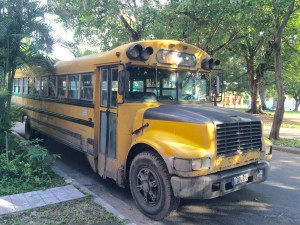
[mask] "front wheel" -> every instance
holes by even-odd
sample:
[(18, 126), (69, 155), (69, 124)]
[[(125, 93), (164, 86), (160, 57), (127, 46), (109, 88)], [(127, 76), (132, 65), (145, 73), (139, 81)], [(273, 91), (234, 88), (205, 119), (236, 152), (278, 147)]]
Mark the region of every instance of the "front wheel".
[(129, 176), (130, 186), (131, 192), (137, 206), (144, 214), (152, 219), (157, 220), (161, 220), (169, 215), (177, 209), (180, 200), (174, 197), (173, 191), (170, 182), (170, 176), (166, 167), (162, 159), (155, 153), (149, 151), (138, 154), (134, 159), (131, 165), (130, 170)]

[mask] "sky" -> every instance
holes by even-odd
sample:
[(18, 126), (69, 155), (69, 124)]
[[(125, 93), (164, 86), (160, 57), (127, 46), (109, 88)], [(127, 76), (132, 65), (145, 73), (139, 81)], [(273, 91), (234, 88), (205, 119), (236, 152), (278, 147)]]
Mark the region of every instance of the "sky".
[[(49, 15), (48, 17), (47, 15), (47, 22), (52, 28), (53, 36), (56, 37), (58, 36), (62, 38), (63, 40), (68, 41), (73, 41), (73, 32), (68, 31), (67, 33), (63, 28), (62, 25), (57, 23), (53, 21), (54, 19), (54, 17)], [(74, 58), (74, 56), (68, 48), (64, 48), (64, 47), (57, 43), (55, 43), (53, 47), (53, 51), (51, 55), (51, 57), (61, 60), (69, 60)]]
[[(47, 24), (49, 24), (52, 29), (52, 35), (55, 37), (60, 37), (64, 40), (70, 42), (74, 41), (73, 40), (73, 32), (64, 30), (63, 26), (54, 20), (57, 18), (55, 15), (46, 14), (46, 20)], [(50, 56), (59, 60), (70, 60), (74, 58), (74, 56), (68, 48), (65, 48), (57, 43), (53, 45), (53, 51), (51, 55)], [(47, 0), (40, 0), (41, 3), (46, 4), (47, 4)]]

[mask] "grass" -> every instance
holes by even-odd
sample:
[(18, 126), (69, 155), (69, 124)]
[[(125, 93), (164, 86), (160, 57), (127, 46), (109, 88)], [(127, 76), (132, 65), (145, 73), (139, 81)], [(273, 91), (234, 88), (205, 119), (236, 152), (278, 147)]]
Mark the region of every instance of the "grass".
[(300, 148), (300, 140), (294, 139), (281, 139), (279, 140), (272, 140), (273, 144), (276, 145), (288, 147), (293, 147)]
[(92, 196), (89, 196), (83, 199), (75, 200), (42, 207), (35, 209), (28, 210), (23, 212), (19, 212), (6, 215), (0, 217), (0, 225), (23, 225), (27, 224), (34, 225), (63, 225), (61, 224), (68, 225), (89, 225), (87, 224), (123, 225), (126, 223), (107, 211), (104, 208), (92, 201)]
[[(300, 129), (300, 112), (289, 111), (285, 111), (283, 121), (281, 125), (281, 128), (291, 128)], [(256, 116), (260, 118), (263, 122), (265, 126), (272, 126), (274, 114), (276, 112), (267, 110), (266, 109), (265, 114), (257, 114), (253, 115)], [(245, 112), (249, 109), (241, 108), (230, 108), (236, 110), (243, 112)]]

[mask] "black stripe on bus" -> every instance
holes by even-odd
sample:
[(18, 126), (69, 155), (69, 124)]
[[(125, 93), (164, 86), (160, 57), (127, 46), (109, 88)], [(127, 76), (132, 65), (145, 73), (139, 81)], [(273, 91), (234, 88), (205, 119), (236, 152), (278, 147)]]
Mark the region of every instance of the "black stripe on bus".
[(38, 120), (34, 118), (30, 118), (31, 121), (32, 119), (32, 121), (47, 127), (68, 135), (77, 139), (81, 141), (82, 139), (82, 138), (81, 134), (76, 133), (71, 131), (54, 125), (49, 123)]
[(51, 102), (63, 104), (78, 106), (81, 106), (89, 108), (94, 108), (94, 105), (92, 101), (79, 99), (62, 98), (43, 96), (34, 96), (23, 94), (13, 93), (13, 96), (16, 96), (24, 98), (30, 99), (47, 102)]
[[(90, 127), (94, 128), (94, 123), (90, 121), (85, 120), (72, 117), (56, 113), (49, 111), (38, 109), (37, 109), (33, 107), (21, 105), (18, 104), (18, 106), (20, 106), (28, 110), (29, 110), (43, 114), (65, 120), (76, 123)], [(32, 119), (31, 117), (30, 119)]]
[(93, 145), (94, 145), (94, 139), (92, 139), (88, 138), (87, 141), (88, 144)]

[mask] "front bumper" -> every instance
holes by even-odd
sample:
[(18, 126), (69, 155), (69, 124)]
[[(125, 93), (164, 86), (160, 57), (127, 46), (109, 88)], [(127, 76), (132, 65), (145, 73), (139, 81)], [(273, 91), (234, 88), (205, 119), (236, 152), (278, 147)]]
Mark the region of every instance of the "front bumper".
[[(197, 177), (187, 178), (180, 177), (174, 176), (171, 179), (171, 183), (175, 197), (180, 198), (206, 199), (216, 198), (241, 189), (247, 185), (253, 183), (264, 182), (267, 178), (270, 167), (269, 162), (265, 161), (257, 164), (252, 164), (241, 167), (228, 170), (209, 175)], [(233, 178), (247, 173), (248, 177), (248, 181), (239, 184), (233, 185)]]

